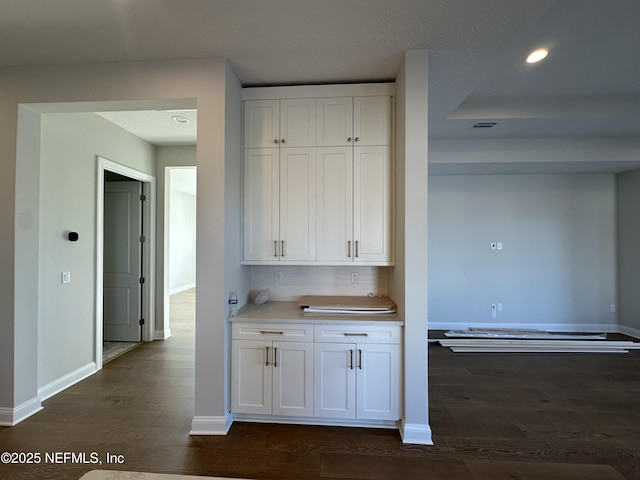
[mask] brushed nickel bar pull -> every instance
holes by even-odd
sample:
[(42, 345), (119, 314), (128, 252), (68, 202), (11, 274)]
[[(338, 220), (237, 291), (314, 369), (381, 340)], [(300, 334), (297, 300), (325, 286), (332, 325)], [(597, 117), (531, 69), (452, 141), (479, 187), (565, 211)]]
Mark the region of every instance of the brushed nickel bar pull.
[(358, 349), (359, 361), (359, 363), (358, 368), (362, 370), (363, 366), (362, 359), (362, 349)]
[(368, 337), (368, 333), (358, 333), (344, 332), (344, 336), (355, 336)]
[(276, 240), (272, 241), (274, 242), (274, 257), (277, 257), (278, 256), (277, 249), (277, 242)]
[(284, 257), (285, 255), (285, 242), (283, 239), (281, 242), (281, 257)]
[(269, 360), (269, 351), (270, 347), (267, 346), (266, 349), (266, 361), (265, 365), (268, 366), (270, 365)]
[(351, 241), (349, 241), (351, 240), (347, 241), (348, 247), (348, 258), (351, 258)]
[(274, 347), (273, 360), (273, 366), (276, 367), (278, 366), (277, 361), (277, 347)]
[(282, 335), (285, 333), (282, 331), (265, 331), (264, 330), (260, 331), (261, 336), (262, 335)]
[(352, 371), (354, 367), (353, 364), (353, 350), (351, 349), (349, 350), (350, 354), (350, 363), (349, 367)]
[(359, 242), (357, 239), (355, 242), (355, 256), (356, 258), (359, 257), (359, 247), (358, 249)]

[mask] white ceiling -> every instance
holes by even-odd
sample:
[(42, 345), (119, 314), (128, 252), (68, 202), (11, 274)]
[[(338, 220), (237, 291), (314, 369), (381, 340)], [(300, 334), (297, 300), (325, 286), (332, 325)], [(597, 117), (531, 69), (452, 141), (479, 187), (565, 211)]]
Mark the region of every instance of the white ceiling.
[[(0, 66), (124, 61), (173, 58), (226, 57), (243, 86), (390, 81), (394, 79), (405, 49), (429, 49), (429, 136), (434, 139), (573, 137), (640, 137), (640, 2), (636, 0), (194, 0), (110, 0), (0, 1)], [(184, 126), (169, 121), (170, 131), (152, 137), (155, 144), (195, 141), (195, 117), (190, 141), (183, 130), (176, 139), (170, 136)], [(141, 120), (129, 111), (126, 122), (141, 128), (167, 121), (167, 112), (152, 112)], [(544, 63), (527, 65), (523, 60), (530, 49), (546, 45), (551, 53)], [(497, 127), (478, 131), (470, 128), (476, 121), (497, 120)]]

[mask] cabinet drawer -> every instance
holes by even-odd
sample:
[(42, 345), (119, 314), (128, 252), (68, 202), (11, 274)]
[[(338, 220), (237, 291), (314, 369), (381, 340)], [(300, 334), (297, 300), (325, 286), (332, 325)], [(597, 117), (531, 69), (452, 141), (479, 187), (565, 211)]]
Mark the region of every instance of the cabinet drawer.
[(392, 325), (363, 325), (353, 324), (327, 324), (315, 325), (314, 336), (315, 342), (350, 343), (377, 343), (400, 344), (400, 326)]
[(309, 342), (313, 341), (313, 325), (300, 324), (254, 323), (232, 322), (232, 339), (259, 340), (299, 341), (305, 341)]

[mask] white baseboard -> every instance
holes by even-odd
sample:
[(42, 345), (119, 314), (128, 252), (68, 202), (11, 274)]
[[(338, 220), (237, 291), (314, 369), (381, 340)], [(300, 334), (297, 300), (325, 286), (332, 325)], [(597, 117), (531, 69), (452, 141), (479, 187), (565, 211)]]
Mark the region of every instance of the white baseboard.
[(189, 435), (227, 435), (228, 432), (233, 422), (233, 418), (230, 414), (226, 416), (194, 416), (192, 420), (192, 427)]
[(621, 324), (618, 328), (618, 333), (620, 333), (636, 338), (636, 339), (640, 339), (640, 329), (629, 327), (622, 325)]
[(408, 444), (412, 444), (433, 445), (431, 427), (427, 424), (413, 424), (405, 423), (403, 419), (400, 430), (403, 443)]
[(554, 324), (532, 323), (503, 323), (481, 322), (464, 323), (454, 322), (429, 322), (427, 327), (431, 330), (464, 330), (471, 327), (478, 328), (493, 328), (516, 329), (535, 329), (544, 330), (552, 332), (579, 332), (602, 333), (618, 333), (620, 327), (616, 324), (595, 324), (573, 323)]
[(157, 340), (164, 340), (172, 336), (171, 329), (167, 328), (163, 330), (156, 330), (154, 339)]
[(192, 283), (186, 285), (174, 288), (169, 291), (169, 295), (171, 295), (183, 292), (192, 289), (196, 287), (196, 283)]
[(44, 386), (38, 389), (38, 395), (41, 400), (45, 400), (73, 385), (93, 374), (97, 371), (97, 367), (95, 361), (88, 364)]
[(40, 411), (44, 407), (42, 407), (40, 398), (36, 397), (14, 408), (0, 408), (0, 426), (14, 426), (20, 422)]
[(266, 423), (289, 424), (324, 426), (334, 426), (353, 427), (368, 428), (395, 429), (399, 428), (397, 421), (381, 420), (342, 419), (312, 417), (283, 416), (277, 415), (241, 414), (235, 413), (233, 419), (234, 421), (243, 422)]

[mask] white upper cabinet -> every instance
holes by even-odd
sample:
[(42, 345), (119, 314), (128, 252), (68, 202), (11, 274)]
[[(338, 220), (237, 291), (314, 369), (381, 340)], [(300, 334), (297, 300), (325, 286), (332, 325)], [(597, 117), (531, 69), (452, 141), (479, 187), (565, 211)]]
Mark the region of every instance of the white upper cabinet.
[(282, 100), (257, 100), (245, 101), (244, 110), (244, 147), (249, 148), (315, 146), (316, 142), (316, 99), (284, 99)]
[(280, 221), (279, 236), (280, 244), (279, 249), (280, 261), (289, 262), (304, 262), (315, 261), (316, 257), (316, 163), (315, 148), (301, 147), (297, 148), (282, 148), (280, 158), (280, 204), (279, 215)]
[(393, 234), (393, 223), (392, 168), (390, 146), (358, 146), (353, 148), (349, 147), (331, 147), (317, 148), (317, 212), (317, 261), (331, 264), (356, 263), (382, 265), (391, 265), (394, 261)]
[(319, 98), (317, 101), (318, 105), (317, 112), (317, 146), (347, 146), (352, 144), (353, 140), (353, 97), (340, 97), (338, 98)]
[(389, 96), (369, 96), (367, 97), (354, 97), (354, 145), (391, 145), (391, 108)]
[(317, 202), (317, 260), (321, 262), (352, 262), (350, 251), (353, 233), (353, 152), (351, 147), (324, 147), (317, 150), (317, 186), (316, 190)]
[(279, 100), (258, 100), (245, 102), (244, 111), (244, 148), (261, 148), (278, 146), (280, 139), (280, 104)]
[(358, 263), (372, 265), (394, 265), (393, 218), (392, 104), (392, 89), (386, 84), (365, 85), (280, 87), (251, 89), (244, 94), (244, 234), (243, 263), (256, 265), (286, 262), (297, 265)]
[(316, 205), (315, 200), (316, 176), (315, 148), (300, 147), (298, 148), (279, 148), (245, 149), (244, 162), (244, 210), (243, 221), (244, 229), (243, 262), (259, 264), (271, 264), (283, 262), (300, 263), (316, 261)]
[(282, 147), (312, 147), (316, 145), (316, 99), (282, 99), (280, 107), (281, 111), (280, 122), (280, 143)]
[(279, 187), (279, 148), (274, 148), (245, 149), (244, 158), (244, 187), (243, 222), (244, 226), (243, 243), (243, 256), (245, 261), (277, 261), (279, 256), (277, 250), (279, 239), (279, 204), (280, 200)]
[(393, 234), (393, 223), (392, 168), (390, 146), (355, 146), (354, 150), (353, 197), (353, 258), (354, 262), (385, 264), (390, 264), (394, 262)]
[(317, 103), (317, 146), (381, 145), (391, 145), (391, 102), (389, 96), (365, 96), (363, 97), (352, 97), (318, 98)]

